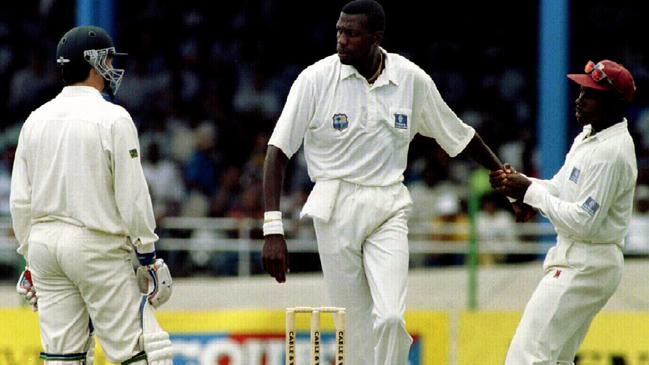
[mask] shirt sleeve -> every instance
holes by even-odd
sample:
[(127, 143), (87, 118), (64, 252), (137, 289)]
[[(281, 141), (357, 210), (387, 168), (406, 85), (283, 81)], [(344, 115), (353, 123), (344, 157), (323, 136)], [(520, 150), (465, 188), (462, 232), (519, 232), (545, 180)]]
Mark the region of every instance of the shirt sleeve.
[(529, 178), (533, 183), (537, 183), (545, 188), (547, 192), (553, 196), (558, 197), (560, 192), (560, 185), (564, 176), (566, 168), (564, 164), (560, 169), (550, 180), (546, 180), (534, 178)]
[(419, 90), (415, 90), (415, 95), (422, 95), (419, 111), (415, 116), (418, 117), (417, 126), (417, 132), (422, 135), (427, 137), (434, 138), (441, 147), (452, 157), (456, 156), (464, 150), (475, 134), (475, 130), (470, 126), (463, 122), (444, 101), (432, 79), (426, 74), (422, 81), (417, 83)]
[[(562, 182), (565, 181), (565, 176), (567, 172), (568, 167), (564, 164), (557, 173), (549, 180), (545, 180), (533, 178), (530, 178), (531, 181), (537, 183), (541, 185), (553, 196), (558, 197), (559, 195)], [(573, 142), (566, 158), (567, 160), (574, 149), (576, 145), (576, 143), (584, 138), (585, 132), (582, 132), (577, 136)]]
[(140, 147), (136, 128), (130, 118), (120, 118), (112, 125), (112, 130), (114, 185), (116, 204), (131, 241), (136, 247), (137, 251), (141, 253), (152, 252), (154, 248), (154, 243), (159, 237), (154, 233), (155, 227), (155, 220), (150, 195), (141, 164), (140, 155)]
[(315, 89), (313, 83), (307, 76), (306, 72), (302, 72), (295, 81), (290, 90), (285, 104), (268, 144), (280, 148), (286, 156), (290, 158), (297, 152), (300, 147), (309, 124), (313, 117), (315, 110)]
[(26, 258), (28, 250), (28, 239), (31, 227), (31, 193), (32, 189), (28, 171), (28, 164), (27, 153), (28, 147), (24, 136), (25, 132), (24, 126), (20, 134), (14, 161), (11, 179), (10, 204), (14, 233), (19, 245), (18, 252)]
[(554, 193), (552, 184), (543, 184), (536, 180), (529, 186), (524, 198), (524, 203), (539, 209), (551, 222), (558, 231), (565, 232), (587, 242), (599, 229), (614, 201), (619, 184), (615, 183), (621, 178), (623, 167), (612, 162), (599, 162), (589, 168), (589, 173), (584, 177), (583, 186), (575, 202), (569, 202), (562, 200)]

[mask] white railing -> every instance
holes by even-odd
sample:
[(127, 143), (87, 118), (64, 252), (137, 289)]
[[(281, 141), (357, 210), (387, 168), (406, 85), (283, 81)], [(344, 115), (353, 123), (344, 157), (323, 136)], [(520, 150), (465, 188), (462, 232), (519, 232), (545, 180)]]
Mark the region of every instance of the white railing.
[[(169, 217), (159, 223), (159, 230), (167, 232), (156, 245), (159, 251), (183, 251), (199, 253), (234, 252), (238, 254), (238, 275), (244, 276), (250, 275), (252, 254), (261, 252), (264, 240), (251, 238), (254, 230), (259, 230), (263, 222), (260, 220), (225, 218)], [(464, 255), (469, 252), (469, 225), (465, 223), (435, 223), (410, 222), (410, 251), (412, 255), (431, 254), (457, 254)], [(519, 238), (502, 241), (481, 240), (479, 250), (481, 254), (543, 254), (554, 241), (556, 232), (548, 222), (538, 223), (517, 223), (511, 236)], [(312, 234), (304, 238), (293, 238), (296, 227), (310, 225), (310, 222), (285, 219), (284, 223), (287, 236), (288, 252), (317, 253), (317, 244)], [(17, 265), (21, 261), (15, 251), (17, 244), (12, 235), (11, 221), (7, 218), (0, 218), (0, 263)], [(174, 236), (174, 231), (203, 231), (209, 234), (186, 238), (168, 238)], [(464, 237), (452, 241), (434, 238), (445, 236)], [(633, 254), (645, 254), (649, 252), (626, 252)], [(231, 239), (228, 235), (235, 236)]]

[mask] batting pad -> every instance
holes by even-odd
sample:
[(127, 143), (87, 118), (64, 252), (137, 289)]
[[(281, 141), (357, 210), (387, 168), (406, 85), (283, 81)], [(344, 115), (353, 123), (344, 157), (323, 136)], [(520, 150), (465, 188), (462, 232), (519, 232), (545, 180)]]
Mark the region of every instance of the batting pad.
[(143, 333), (140, 338), (140, 346), (146, 354), (147, 361), (148, 365), (173, 365), (173, 349), (172, 344), (169, 338), (169, 334), (161, 328), (155, 316), (155, 310), (149, 302), (147, 296), (143, 296), (140, 304), (141, 314), (141, 324)]

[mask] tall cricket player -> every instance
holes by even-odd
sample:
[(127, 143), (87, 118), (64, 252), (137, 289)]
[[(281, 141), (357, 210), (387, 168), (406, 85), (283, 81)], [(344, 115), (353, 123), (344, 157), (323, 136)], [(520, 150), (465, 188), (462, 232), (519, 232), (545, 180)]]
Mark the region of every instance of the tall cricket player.
[[(114, 96), (125, 72), (112, 66), (113, 57), (118, 56), (110, 36), (101, 28), (93, 26), (74, 27), (61, 38), (57, 48), (56, 59), (65, 86), (58, 96), (32, 112), (22, 127), (18, 143), (12, 177), (10, 204), (15, 234), (20, 246), (18, 250), (26, 259), (28, 264), (16, 287), (38, 311), (43, 351), (40, 356), (49, 365), (93, 364), (94, 333), (111, 361), (124, 364), (172, 365), (172, 348), (169, 336), (157, 323), (152, 308), (163, 304), (171, 294), (171, 279), (167, 266), (155, 253), (155, 224), (150, 197), (141, 166), (137, 132), (128, 111), (102, 98), (102, 91)], [(130, 260), (134, 248), (141, 265), (137, 273), (155, 288), (147, 295), (142, 294)]]
[(473, 128), (463, 123), (443, 100), (432, 79), (419, 67), (399, 54), (388, 52), (381, 47), (385, 29), (385, 14), (382, 6), (374, 0), (354, 0), (344, 5), (336, 24), (336, 54), (327, 57), (306, 68), (294, 82), (281, 115), (270, 138), (264, 169), (265, 214), (263, 258), (265, 270), (279, 282), (285, 282), (288, 268), (288, 256), (281, 217), (280, 204), (282, 180), (288, 160), (303, 144), (310, 178), (316, 183), (301, 213), (313, 218), (321, 264), (331, 305), (347, 309), (348, 365), (407, 365), (412, 339), (405, 326), (408, 264), (409, 259), (407, 222), (412, 204), (410, 194), (402, 182), (410, 143), (417, 133), (435, 139), (451, 157), (463, 153), (491, 170), (499, 170), (502, 164)]

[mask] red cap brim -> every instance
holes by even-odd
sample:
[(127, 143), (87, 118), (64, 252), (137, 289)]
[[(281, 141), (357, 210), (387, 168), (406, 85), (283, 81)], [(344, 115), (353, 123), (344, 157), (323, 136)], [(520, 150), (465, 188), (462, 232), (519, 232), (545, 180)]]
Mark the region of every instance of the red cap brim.
[(604, 82), (598, 83), (593, 80), (590, 75), (586, 74), (568, 74), (567, 77), (576, 83), (582, 86), (594, 89), (600, 90), (611, 91), (616, 91), (608, 82)]

